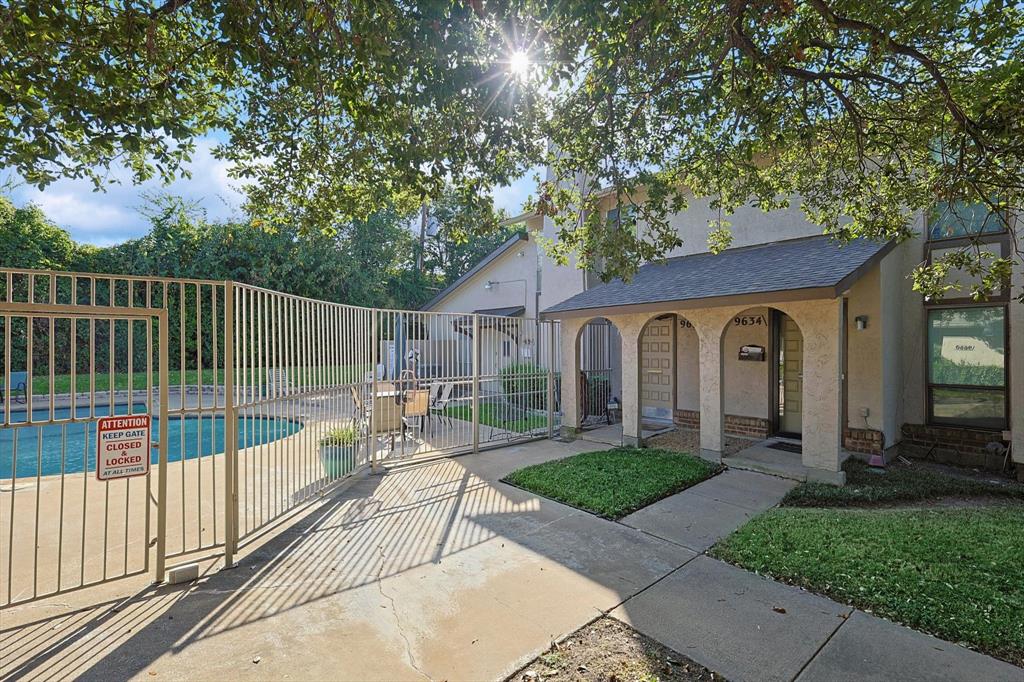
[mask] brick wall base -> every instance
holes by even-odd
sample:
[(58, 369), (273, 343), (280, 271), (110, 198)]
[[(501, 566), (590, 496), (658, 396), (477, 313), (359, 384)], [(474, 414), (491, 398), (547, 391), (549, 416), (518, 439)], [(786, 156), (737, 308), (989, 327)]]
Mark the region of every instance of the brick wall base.
[(849, 428), (844, 431), (843, 446), (847, 451), (872, 455), (882, 455), (884, 448), (884, 434), (880, 431), (872, 429), (854, 428)]
[[(726, 414), (724, 420), (724, 429), (726, 434), (745, 437), (763, 439), (767, 438), (770, 430), (770, 424), (769, 419)], [(698, 411), (692, 410), (675, 410), (673, 423), (684, 428), (697, 430), (700, 426), (700, 415)]]
[(731, 415), (726, 414), (724, 420), (724, 429), (727, 434), (753, 438), (764, 439), (768, 437), (771, 426), (770, 421), (766, 418), (762, 418)]
[(996, 442), (1006, 445), (1001, 439), (1001, 433), (956, 427), (915, 424), (904, 424), (902, 428), (903, 437), (899, 447), (900, 454), (909, 457), (922, 458), (926, 456), (937, 462), (995, 470), (1002, 470), (1004, 455), (987, 451), (987, 445), (991, 442)]
[(693, 410), (675, 410), (673, 421), (675, 425), (685, 428), (695, 430), (699, 429), (700, 423), (700, 415), (699, 411)]
[[(882, 454), (884, 447), (884, 435), (879, 430), (851, 428), (844, 433), (844, 447), (849, 451), (872, 455), (877, 454)], [(764, 439), (768, 437), (770, 430), (770, 421), (766, 418), (749, 417), (734, 415), (725, 415), (725, 432), (730, 435)], [(695, 410), (676, 410), (674, 416), (674, 424), (683, 428), (697, 430), (700, 426), (700, 413)]]

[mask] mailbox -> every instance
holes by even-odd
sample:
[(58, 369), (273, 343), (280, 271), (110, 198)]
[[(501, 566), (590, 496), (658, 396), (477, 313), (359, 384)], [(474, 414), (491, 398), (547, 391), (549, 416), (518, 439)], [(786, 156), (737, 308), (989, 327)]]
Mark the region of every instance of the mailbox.
[(738, 359), (742, 361), (763, 361), (766, 359), (765, 354), (765, 349), (763, 346), (753, 345), (745, 345), (740, 348)]

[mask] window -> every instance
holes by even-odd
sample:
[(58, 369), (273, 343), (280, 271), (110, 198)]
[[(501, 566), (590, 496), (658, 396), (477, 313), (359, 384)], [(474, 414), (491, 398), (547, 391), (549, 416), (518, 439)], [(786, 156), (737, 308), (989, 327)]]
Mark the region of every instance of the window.
[(1007, 407), (1005, 345), (1006, 341), (1005, 306), (976, 306), (973, 307), (928, 310), (928, 364), (929, 416), (932, 423), (999, 429), (1006, 428)]
[(636, 222), (636, 209), (631, 204), (623, 207), (617, 207), (609, 209), (606, 215), (606, 222), (609, 227), (613, 228), (619, 226), (619, 217), (621, 211), (621, 227), (628, 228), (635, 226)]
[(984, 234), (1001, 233), (1006, 229), (1001, 215), (991, 212), (988, 204), (957, 201), (952, 203), (946, 202), (938, 202), (930, 213), (928, 223), (930, 240), (938, 240), (972, 236)]

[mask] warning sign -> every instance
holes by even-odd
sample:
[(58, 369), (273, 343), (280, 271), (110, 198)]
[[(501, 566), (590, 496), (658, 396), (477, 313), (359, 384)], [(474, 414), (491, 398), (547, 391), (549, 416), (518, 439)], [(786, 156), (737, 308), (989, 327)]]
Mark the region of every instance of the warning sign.
[(149, 415), (101, 417), (97, 422), (97, 479), (108, 480), (144, 475), (150, 471), (150, 439), (151, 427)]

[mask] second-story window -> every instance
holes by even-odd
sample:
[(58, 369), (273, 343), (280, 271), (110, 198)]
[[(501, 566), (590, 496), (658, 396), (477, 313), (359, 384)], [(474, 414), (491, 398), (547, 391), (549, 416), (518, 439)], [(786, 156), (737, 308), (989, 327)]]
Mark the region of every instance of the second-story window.
[(930, 240), (952, 239), (1005, 232), (1006, 228), (1004, 217), (1000, 214), (992, 211), (988, 204), (977, 202), (954, 201), (956, 202), (938, 202), (929, 214), (928, 233)]
[(624, 229), (629, 229), (635, 227), (636, 223), (636, 210), (632, 205), (613, 207), (607, 212), (606, 219), (607, 225), (612, 228), (619, 226)]

